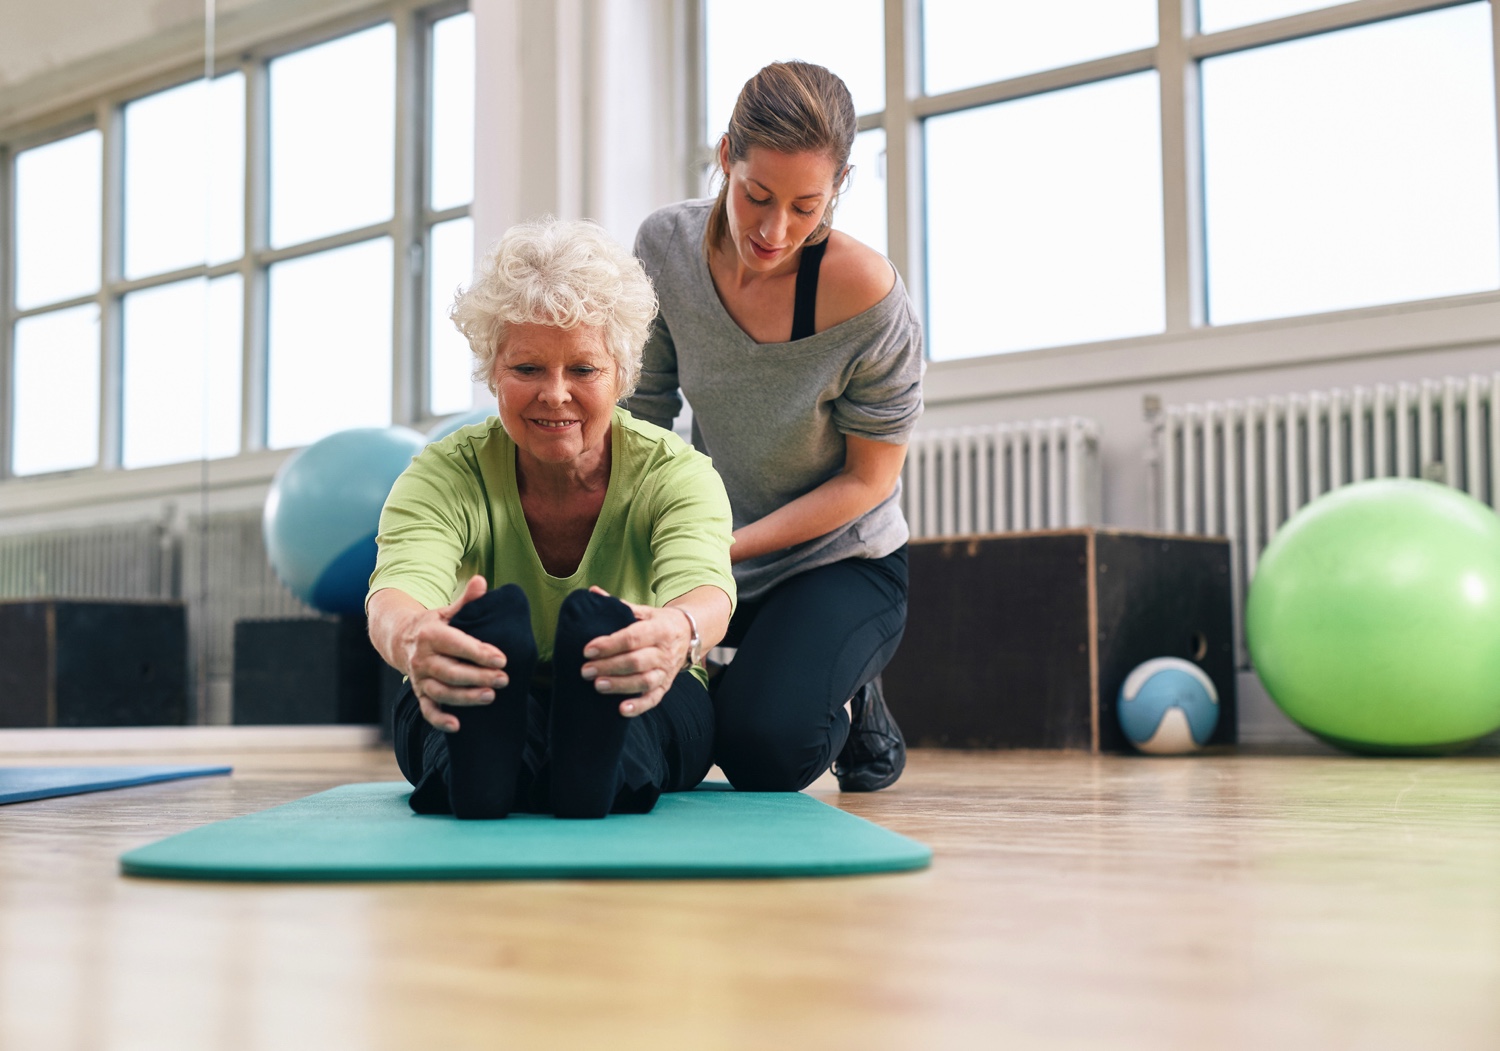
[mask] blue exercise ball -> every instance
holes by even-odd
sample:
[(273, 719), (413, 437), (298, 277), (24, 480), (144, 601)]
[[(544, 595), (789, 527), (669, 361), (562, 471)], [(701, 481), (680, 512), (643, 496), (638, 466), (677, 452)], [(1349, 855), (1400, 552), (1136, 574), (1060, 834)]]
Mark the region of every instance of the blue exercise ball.
[(1216, 728), (1219, 717), (1219, 701), (1215, 687), (1206, 673), (1193, 662), (1173, 657), (1162, 657), (1143, 662), (1127, 676), (1117, 698), (1117, 711), (1122, 731), (1136, 748), (1150, 754), (1181, 754), (1194, 751), (1206, 744)]
[(263, 533), (270, 562), (280, 580), (304, 603), (325, 613), (362, 614), (369, 580), (376, 561), (376, 537), (381, 509), (396, 479), (428, 442), (420, 432), (400, 426), (385, 428), (357, 428), (334, 433), (292, 455), (277, 472), (270, 487), (263, 514)]
[(497, 414), (497, 408), (492, 406), (487, 408), (478, 408), (465, 413), (447, 417), (434, 424), (426, 433), (426, 439), (429, 443), (438, 441), (463, 427), (478, 423), (483, 423)]

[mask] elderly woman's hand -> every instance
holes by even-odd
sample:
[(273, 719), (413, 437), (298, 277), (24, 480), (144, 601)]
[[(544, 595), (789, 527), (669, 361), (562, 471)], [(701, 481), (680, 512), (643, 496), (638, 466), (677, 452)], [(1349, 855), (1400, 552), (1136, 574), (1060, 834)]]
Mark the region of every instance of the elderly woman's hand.
[(377, 647), (393, 666), (406, 672), (425, 719), (438, 730), (452, 733), (460, 727), (459, 719), (438, 705), (467, 706), (488, 704), (508, 682), (505, 653), (450, 625), (451, 619), (464, 605), (486, 594), (487, 584), (483, 576), (473, 576), (460, 597), (447, 607), (429, 610), (403, 593), (391, 588), (377, 592), (370, 600), (371, 636)]
[[(704, 650), (718, 642), (728, 621), (729, 599), (715, 587), (698, 588), (664, 608), (626, 603), (637, 619), (635, 623), (617, 632), (592, 640), (584, 649), (583, 677), (593, 681), (599, 693), (633, 695), (619, 705), (621, 714), (630, 718), (655, 707), (686, 666), (693, 629), (682, 607), (692, 605), (690, 613), (700, 632), (700, 644)], [(599, 587), (592, 587), (594, 593), (609, 594)]]

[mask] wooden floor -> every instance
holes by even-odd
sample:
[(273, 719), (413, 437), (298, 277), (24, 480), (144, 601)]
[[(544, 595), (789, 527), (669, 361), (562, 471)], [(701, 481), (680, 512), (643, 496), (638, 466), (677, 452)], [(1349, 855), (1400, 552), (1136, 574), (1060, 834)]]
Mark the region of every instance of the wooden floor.
[(173, 883), (119, 877), (119, 852), (214, 819), (250, 812), (348, 781), (394, 778), (394, 765), (380, 752), (234, 754), (235, 776), (0, 807), (0, 1049), (203, 1049), (736, 1048), (1500, 1048), (1500, 759), (1395, 760), (1241, 755), (1167, 759), (918, 752), (895, 790), (841, 798), (828, 780), (814, 793), (935, 847), (934, 867), (918, 874), (805, 881), (613, 883), (577, 882), (266, 886)]

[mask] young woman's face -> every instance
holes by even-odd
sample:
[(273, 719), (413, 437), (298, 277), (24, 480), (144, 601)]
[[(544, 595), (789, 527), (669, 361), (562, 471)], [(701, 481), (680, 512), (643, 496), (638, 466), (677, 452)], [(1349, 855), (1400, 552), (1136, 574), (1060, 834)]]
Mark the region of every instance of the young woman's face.
[(719, 159), (728, 183), (727, 208), (729, 234), (735, 254), (747, 269), (762, 273), (775, 273), (791, 267), (790, 261), (806, 239), (816, 230), (832, 197), (836, 179), (835, 161), (825, 154), (812, 152), (788, 154), (752, 147), (741, 161), (730, 162), (727, 140), (721, 140)]
[(494, 374), (500, 418), (506, 431), (515, 442), (523, 459), (553, 465), (580, 463), (600, 451), (609, 434), (613, 408), (619, 393), (618, 371), (599, 327), (579, 326), (568, 329), (539, 324), (510, 325), (504, 345), (495, 358)]

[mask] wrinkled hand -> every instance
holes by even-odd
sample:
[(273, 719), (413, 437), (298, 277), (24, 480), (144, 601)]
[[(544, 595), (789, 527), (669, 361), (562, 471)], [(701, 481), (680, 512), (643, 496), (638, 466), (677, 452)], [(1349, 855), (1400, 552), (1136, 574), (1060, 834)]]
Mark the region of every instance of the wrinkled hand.
[(476, 575), (470, 579), (463, 594), (449, 606), (416, 614), (403, 628), (399, 643), (409, 679), (424, 718), (438, 730), (451, 733), (459, 728), (459, 720), (438, 705), (467, 706), (487, 704), (494, 700), (496, 689), (504, 688), (510, 682), (504, 671), (507, 657), (497, 647), (481, 642), (463, 631), (450, 626), (451, 619), (462, 607), (487, 593), (485, 578)]
[[(591, 640), (584, 648), (583, 678), (593, 681), (597, 692), (608, 694), (641, 694), (621, 702), (620, 713), (628, 718), (638, 715), (657, 705), (684, 666), (692, 633), (686, 616), (679, 610), (668, 607), (656, 607), (625, 602), (637, 619), (635, 623), (612, 634)], [(593, 593), (608, 595), (602, 588), (591, 587)]]

